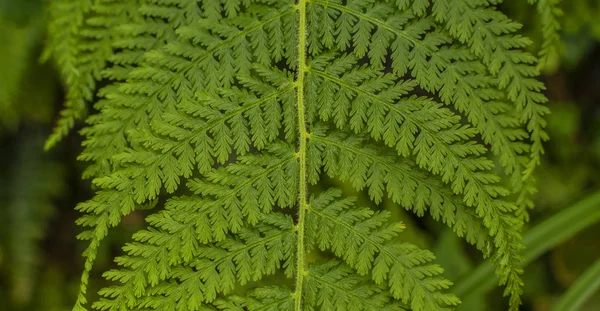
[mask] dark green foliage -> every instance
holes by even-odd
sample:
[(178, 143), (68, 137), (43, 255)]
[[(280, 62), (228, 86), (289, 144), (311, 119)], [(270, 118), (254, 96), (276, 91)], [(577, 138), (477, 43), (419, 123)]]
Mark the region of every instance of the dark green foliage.
[(21, 137), (21, 142), (11, 157), (2, 157), (3, 163), (0, 167), (0, 218), (7, 223), (0, 228), (0, 274), (6, 277), (7, 286), (12, 290), (3, 299), (6, 307), (24, 307), (36, 295), (36, 275), (40, 272), (42, 257), (38, 242), (44, 238), (43, 232), (47, 229), (48, 220), (53, 213), (52, 199), (62, 193), (65, 186), (63, 180), (64, 175), (60, 166), (46, 156), (39, 156), (44, 137), (41, 133), (27, 133)]

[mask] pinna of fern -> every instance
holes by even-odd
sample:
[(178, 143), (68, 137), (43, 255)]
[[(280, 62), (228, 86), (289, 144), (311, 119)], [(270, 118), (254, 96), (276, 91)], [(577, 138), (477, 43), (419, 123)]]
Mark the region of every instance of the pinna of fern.
[(530, 41), (516, 34), (520, 26), (483, 0), (389, 1), (361, 0), (201, 0), (104, 0), (93, 3), (92, 9), (110, 4), (129, 9), (114, 30), (113, 53), (101, 74), (112, 82), (99, 93), (98, 113), (89, 117), (82, 159), (91, 162), (86, 176), (95, 178), (96, 197), (77, 206), (85, 215), (77, 222), (88, 229), (79, 236), (89, 241), (81, 289), (75, 309), (85, 308), (88, 277), (100, 242), (121, 218), (139, 207), (158, 200), (163, 208), (148, 217), (148, 229), (137, 232), (116, 261), (121, 268), (104, 273), (115, 284), (100, 291), (103, 297), (92, 306), (101, 310), (447, 310), (460, 303), (459, 299), (445, 292), (452, 284), (441, 276), (442, 268), (433, 263), (433, 253), (402, 242), (402, 224), (390, 221), (390, 214), (373, 208), (359, 207), (338, 189), (316, 187), (324, 175), (350, 183), (356, 190), (366, 190), (375, 205), (386, 198), (422, 217), (427, 212), (492, 259), (513, 311), (518, 308), (522, 291), (520, 231), (525, 213), (522, 207), (530, 187), (532, 169), (538, 164), (542, 148), (545, 107), (542, 84), (536, 81), (536, 58), (522, 50)]

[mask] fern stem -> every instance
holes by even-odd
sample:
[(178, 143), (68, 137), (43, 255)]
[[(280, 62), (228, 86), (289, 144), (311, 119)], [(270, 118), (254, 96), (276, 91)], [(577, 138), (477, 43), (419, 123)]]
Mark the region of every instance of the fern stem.
[(306, 60), (306, 28), (307, 24), (306, 19), (306, 0), (299, 0), (297, 6), (299, 17), (298, 68), (297, 77), (295, 82), (297, 91), (297, 105), (299, 136), (299, 148), (297, 156), (299, 160), (299, 206), (297, 227), (297, 261), (296, 282), (294, 296), (295, 300), (294, 307), (295, 311), (302, 311), (302, 294), (305, 269), (305, 247), (304, 243), (306, 210), (308, 209), (307, 196), (307, 140), (309, 135), (307, 131), (304, 102), (304, 78), (307, 71)]

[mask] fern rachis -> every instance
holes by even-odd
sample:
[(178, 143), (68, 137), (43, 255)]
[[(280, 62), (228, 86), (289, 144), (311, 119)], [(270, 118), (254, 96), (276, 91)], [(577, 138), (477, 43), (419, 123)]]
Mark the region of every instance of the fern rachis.
[[(544, 106), (543, 87), (536, 79), (535, 58), (521, 50), (529, 41), (515, 34), (519, 26), (483, 0), (346, 1), (220, 0), (99, 0), (80, 14), (98, 19), (83, 25), (102, 28), (113, 42), (100, 74), (113, 82), (99, 92), (98, 113), (90, 117), (82, 159), (92, 163), (85, 175), (95, 178), (96, 197), (77, 206), (85, 214), (78, 223), (90, 229), (79, 236), (90, 241), (77, 308), (84, 308), (88, 277), (100, 242), (121, 217), (142, 206), (166, 198), (163, 208), (147, 218), (149, 228), (136, 233), (117, 262), (121, 267), (104, 275), (118, 284), (100, 291), (104, 298), (93, 304), (99, 310), (151, 309), (178, 310), (441, 310), (458, 305), (459, 299), (443, 292), (452, 284), (439, 276), (443, 270), (432, 263), (433, 253), (402, 242), (402, 224), (391, 221), (389, 212), (358, 206), (339, 189), (324, 187), (323, 174), (367, 192), (374, 204), (387, 198), (422, 217), (427, 211), (492, 258), (514, 309), (521, 303), (520, 231), (530, 190), (531, 173), (542, 151)], [(120, 7), (122, 13), (112, 17), (109, 8)], [(288, 281), (271, 282), (279, 276)]]

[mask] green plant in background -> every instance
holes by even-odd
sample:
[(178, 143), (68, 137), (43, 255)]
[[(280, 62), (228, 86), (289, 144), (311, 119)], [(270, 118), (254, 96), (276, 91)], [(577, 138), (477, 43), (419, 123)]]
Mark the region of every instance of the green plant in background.
[(36, 60), (36, 50), (40, 45), (45, 26), (42, 17), (41, 6), (33, 1), (12, 2), (0, 1), (0, 152), (0, 218), (2, 222), (0, 229), (0, 304), (0, 310), (19, 310), (25, 308), (37, 296), (39, 283), (37, 277), (44, 269), (44, 251), (39, 245), (45, 237), (49, 220), (56, 211), (52, 201), (61, 196), (65, 187), (64, 177), (62, 164), (55, 160), (53, 156), (43, 153), (41, 147), (47, 134), (41, 129), (43, 124), (51, 124), (53, 99), (55, 91), (51, 71), (48, 66), (39, 65)]
[(0, 235), (2, 243), (0, 247), (0, 265), (6, 264), (10, 266), (8, 277), (12, 290), (5, 299), (13, 301), (17, 305), (22, 305), (32, 298), (35, 288), (34, 280), (39, 268), (41, 255), (37, 245), (38, 241), (44, 237), (43, 233), (46, 229), (47, 220), (54, 211), (50, 200), (62, 193), (64, 185), (61, 168), (56, 162), (44, 157), (39, 156), (39, 147), (44, 138), (43, 133), (29, 134), (34, 137), (23, 136), (23, 141), (14, 155), (15, 159), (2, 159), (8, 160), (12, 167), (1, 167), (2, 177), (0, 181), (0, 198), (2, 198), (0, 217), (8, 222), (0, 231)]
[[(42, 120), (51, 118), (51, 105), (40, 105), (41, 107), (32, 108), (31, 102), (35, 101), (34, 96), (30, 96), (21, 88), (29, 83), (39, 83), (39, 77), (34, 77), (30, 73), (40, 70), (34, 59), (34, 51), (43, 34), (44, 28), (43, 20), (39, 18), (42, 14), (40, 6), (33, 3), (35, 1), (25, 1), (21, 6), (5, 1), (0, 1), (0, 8), (0, 64), (2, 71), (0, 75), (0, 132), (13, 131), (17, 128), (22, 118)], [(39, 90), (40, 94), (37, 99), (46, 102), (50, 101), (52, 96), (48, 87), (41, 86)], [(39, 108), (37, 112), (32, 111)], [(45, 77), (49, 76), (46, 72)]]
[(539, 64), (539, 68), (546, 68), (554, 66), (558, 63), (560, 38), (559, 36), (560, 24), (558, 19), (563, 13), (559, 6), (561, 0), (527, 0), (528, 4), (534, 4), (536, 7), (536, 12), (539, 16), (539, 25), (541, 29), (541, 34), (543, 39), (541, 45), (538, 55), (540, 59)]

